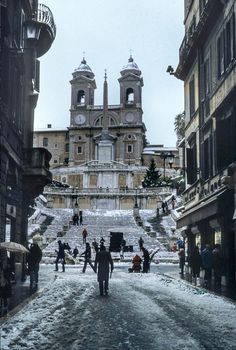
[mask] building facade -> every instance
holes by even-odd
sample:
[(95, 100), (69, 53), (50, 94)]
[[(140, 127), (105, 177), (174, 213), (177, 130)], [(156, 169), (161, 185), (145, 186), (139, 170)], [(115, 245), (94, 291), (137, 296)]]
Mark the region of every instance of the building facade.
[(184, 150), (186, 187), (184, 194), (185, 208), (177, 223), (178, 227), (183, 229), (187, 239), (189, 256), (196, 243), (202, 248), (208, 243), (213, 248), (215, 244), (221, 244), (225, 265), (226, 285), (235, 288), (236, 272), (235, 205), (236, 120), (236, 52), (235, 15), (236, 7), (235, 0), (222, 1), (218, 0), (185, 0), (185, 36), (180, 49), (178, 66), (174, 74), (178, 78), (184, 81), (185, 105), (185, 138), (181, 144)]
[[(120, 100), (118, 105), (108, 105), (108, 88), (107, 77), (105, 73), (103, 92), (103, 106), (94, 105), (94, 99), (96, 86), (95, 75), (84, 58), (79, 66), (72, 74), (71, 90), (70, 124), (67, 129), (63, 131), (48, 129), (34, 132), (34, 145), (38, 147), (46, 147), (52, 154), (51, 166), (54, 179), (67, 184), (74, 189), (65, 191), (45, 188), (44, 194), (55, 207), (72, 207), (75, 196), (75, 190), (81, 208), (130, 209), (134, 206), (138, 195), (140, 208), (156, 208), (156, 191), (142, 191), (142, 182), (146, 173), (145, 160), (150, 165), (150, 155), (143, 152), (145, 144), (145, 133), (146, 129), (143, 121), (142, 100), (142, 94), (143, 80), (141, 71), (131, 55), (127, 64), (122, 68), (118, 82), (120, 86)], [(58, 192), (63, 193), (60, 197)]]
[[(40, 63), (38, 58), (47, 52), (55, 38), (56, 30), (52, 14), (49, 8), (34, 0), (10, 1), (0, 1), (0, 52), (1, 56), (0, 65), (0, 83), (1, 87), (0, 98), (0, 182), (1, 189), (0, 194), (0, 241), (10, 240), (27, 245), (27, 224), (30, 204), (43, 191), (43, 187), (52, 179), (49, 170), (50, 153), (45, 148), (33, 148), (33, 133), (34, 111), (37, 102), (39, 91), (39, 69)], [(6, 236), (6, 227), (8, 227), (8, 233)]]

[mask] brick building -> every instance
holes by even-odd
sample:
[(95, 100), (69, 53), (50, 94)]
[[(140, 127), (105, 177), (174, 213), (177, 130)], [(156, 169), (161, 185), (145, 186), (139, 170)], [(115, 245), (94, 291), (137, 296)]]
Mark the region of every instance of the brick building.
[[(33, 134), (34, 112), (39, 92), (39, 69), (40, 63), (38, 59), (48, 51), (55, 37), (56, 31), (52, 13), (49, 8), (35, 0), (11, 1), (1, 0), (0, 5), (0, 83), (1, 87), (0, 94), (0, 219), (0, 241), (10, 240), (27, 245), (27, 230), (29, 207), (35, 197), (42, 193), (44, 185), (50, 181), (51, 177), (49, 170), (50, 153), (45, 148), (33, 148)], [(21, 258), (11, 253), (12, 260)]]

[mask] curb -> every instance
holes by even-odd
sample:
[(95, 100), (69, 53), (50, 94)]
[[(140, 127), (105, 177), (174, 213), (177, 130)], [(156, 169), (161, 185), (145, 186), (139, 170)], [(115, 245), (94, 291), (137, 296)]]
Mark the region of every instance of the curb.
[(233, 299), (229, 297), (225, 296), (221, 294), (217, 294), (217, 293), (211, 290), (209, 290), (201, 286), (198, 286), (194, 285), (185, 279), (180, 278), (169, 275), (164, 273), (163, 276), (165, 276), (174, 280), (177, 280), (182, 282), (186, 284), (191, 286), (193, 288), (199, 291), (201, 290), (202, 291), (205, 293), (208, 293), (221, 298), (225, 300), (226, 301), (230, 302), (235, 305), (236, 305), (236, 300)]

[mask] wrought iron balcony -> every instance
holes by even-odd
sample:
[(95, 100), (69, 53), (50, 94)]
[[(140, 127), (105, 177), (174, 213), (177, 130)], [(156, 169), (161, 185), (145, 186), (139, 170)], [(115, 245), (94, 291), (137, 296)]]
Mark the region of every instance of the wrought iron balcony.
[(40, 31), (39, 38), (37, 44), (37, 56), (39, 57), (43, 55), (48, 51), (52, 44), (55, 38), (56, 34), (56, 26), (54, 20), (53, 15), (51, 11), (46, 5), (42, 4), (38, 4), (37, 21), (40, 27)]

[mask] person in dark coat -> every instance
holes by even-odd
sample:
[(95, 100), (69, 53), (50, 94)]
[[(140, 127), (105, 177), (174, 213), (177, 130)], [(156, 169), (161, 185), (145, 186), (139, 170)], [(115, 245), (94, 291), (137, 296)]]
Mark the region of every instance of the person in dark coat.
[(148, 273), (150, 270), (150, 257), (149, 253), (146, 248), (142, 247), (141, 249), (143, 253), (143, 271), (141, 272), (145, 273)]
[(79, 225), (79, 218), (78, 214), (74, 214), (73, 219), (73, 225)]
[(164, 201), (162, 203), (162, 212), (165, 213), (166, 207), (166, 205)]
[(91, 248), (89, 243), (87, 241), (86, 246), (86, 248), (84, 252), (80, 255), (83, 256), (84, 256), (85, 260), (84, 259), (84, 264), (82, 272), (85, 273), (87, 265), (87, 263), (90, 265), (94, 272), (95, 272), (94, 266), (93, 265), (91, 261)]
[(55, 271), (58, 271), (58, 262), (61, 261), (62, 263), (62, 272), (65, 272), (65, 258), (64, 243), (63, 245), (60, 239), (58, 242), (58, 250), (55, 250), (57, 254), (57, 257), (55, 263)]
[(0, 316), (4, 316), (8, 311), (8, 297), (9, 299), (12, 295), (12, 290), (11, 285), (12, 273), (13, 275), (11, 268), (9, 259), (8, 257), (4, 268), (4, 265), (1, 261), (0, 264), (0, 298), (2, 298), (3, 302), (2, 312)]
[(35, 242), (31, 244), (29, 249), (29, 253), (27, 257), (28, 267), (30, 278), (30, 286), (31, 290), (33, 288), (37, 289), (38, 285), (38, 281), (39, 265), (42, 258), (42, 251), (36, 242)]
[(73, 258), (76, 258), (79, 253), (77, 246), (76, 245), (73, 251)]
[(183, 277), (184, 272), (185, 260), (185, 252), (184, 248), (180, 248), (178, 253), (179, 257), (179, 265), (180, 269), (180, 273)]
[(83, 213), (81, 209), (79, 212), (79, 223), (81, 227), (83, 224)]
[(221, 279), (223, 272), (224, 261), (222, 256), (220, 244), (216, 244), (212, 252), (212, 264), (214, 275), (214, 286), (216, 291), (220, 291), (221, 287)]
[(202, 252), (201, 255), (202, 261), (202, 265), (205, 272), (204, 279), (204, 281), (205, 287), (209, 288), (211, 287), (212, 269), (212, 253), (210, 247), (210, 245), (206, 244), (205, 248)]
[(114, 267), (112, 258), (110, 252), (106, 251), (105, 245), (101, 245), (100, 250), (96, 255), (95, 262), (95, 272), (97, 272), (97, 279), (99, 283), (99, 287), (100, 295), (103, 296), (105, 292), (105, 295), (108, 295), (109, 283), (109, 272), (111, 277), (111, 275)]
[(200, 276), (200, 270), (202, 263), (202, 261), (198, 246), (195, 246), (190, 257), (190, 261), (189, 262), (192, 269), (192, 275), (196, 283), (196, 278), (199, 278)]
[(100, 240), (100, 245), (103, 245), (104, 247), (105, 241), (105, 240), (102, 236)]
[(84, 228), (82, 232), (83, 242), (83, 244), (86, 244), (86, 241), (88, 233), (86, 228)]
[(140, 250), (140, 251), (143, 249), (141, 249), (143, 246), (144, 242), (142, 238), (141, 236), (138, 242)]

